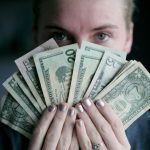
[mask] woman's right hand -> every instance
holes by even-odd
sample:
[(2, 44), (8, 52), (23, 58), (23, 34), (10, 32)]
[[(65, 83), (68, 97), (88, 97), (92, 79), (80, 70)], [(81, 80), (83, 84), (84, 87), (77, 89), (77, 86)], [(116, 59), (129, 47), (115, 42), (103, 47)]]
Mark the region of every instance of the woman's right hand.
[(88, 99), (86, 99), (81, 103), (76, 105), (77, 111), (78, 109), (78, 114), (79, 120), (76, 121), (76, 128), (77, 136), (79, 143), (80, 146), (82, 150), (92, 150), (90, 149), (97, 150), (130, 150), (130, 145), (127, 138), (125, 134), (124, 127), (121, 121), (117, 115), (115, 113), (109, 104), (103, 101), (97, 101), (95, 106), (92, 100)]
[(53, 150), (66, 150), (70, 149), (71, 150), (76, 149), (78, 150), (79, 149), (78, 144), (76, 140), (75, 134), (73, 134), (73, 130), (76, 118), (76, 112), (75, 108), (71, 107), (69, 108), (68, 104), (64, 103), (59, 105), (58, 106), (58, 107), (55, 106), (51, 106), (45, 110), (38, 124), (33, 133), (33, 136), (29, 145), (29, 150)]

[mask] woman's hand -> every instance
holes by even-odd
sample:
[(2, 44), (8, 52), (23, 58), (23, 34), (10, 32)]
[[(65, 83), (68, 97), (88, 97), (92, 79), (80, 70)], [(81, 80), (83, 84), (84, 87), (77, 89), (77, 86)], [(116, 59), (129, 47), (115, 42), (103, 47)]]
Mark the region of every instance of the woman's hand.
[[(68, 150), (69, 148), (72, 149), (72, 147), (78, 149), (78, 144), (76, 144), (76, 140), (75, 136), (73, 136), (73, 131), (74, 126), (76, 117), (76, 111), (74, 107), (69, 108), (68, 104), (64, 103), (59, 105), (57, 106), (59, 107), (53, 106), (51, 106), (45, 110), (37, 126), (34, 131), (33, 136), (30, 143), (29, 148), (29, 150), (57, 150)], [(73, 139), (72, 140), (72, 135), (73, 137)]]
[(90, 149), (97, 150), (130, 150), (130, 145), (125, 134), (124, 128), (122, 123), (121, 121), (111, 108), (110, 105), (102, 101), (97, 101), (95, 106), (95, 104), (89, 99), (87, 99), (82, 102), (82, 104), (77, 104), (76, 107), (78, 111), (78, 115), (80, 119), (76, 121), (76, 128), (77, 136), (79, 143), (80, 146), (82, 150), (92, 150)]

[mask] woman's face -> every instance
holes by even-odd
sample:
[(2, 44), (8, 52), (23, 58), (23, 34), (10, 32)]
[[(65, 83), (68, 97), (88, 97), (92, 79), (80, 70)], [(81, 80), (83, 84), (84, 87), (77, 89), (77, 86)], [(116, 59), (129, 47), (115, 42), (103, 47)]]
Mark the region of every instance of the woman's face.
[(119, 49), (124, 51), (129, 52), (131, 47), (132, 41), (132, 29), (133, 31), (132, 22), (129, 27), (127, 31), (126, 22), (124, 16), (124, 11), (123, 4), (122, 0), (44, 0), (41, 5), (41, 7), (39, 12), (40, 14), (38, 22), (38, 30), (35, 31), (36, 38), (38, 42), (38, 44), (42, 43), (53, 37), (60, 46), (75, 43), (81, 44), (82, 40), (85, 40), (94, 43), (112, 48)]

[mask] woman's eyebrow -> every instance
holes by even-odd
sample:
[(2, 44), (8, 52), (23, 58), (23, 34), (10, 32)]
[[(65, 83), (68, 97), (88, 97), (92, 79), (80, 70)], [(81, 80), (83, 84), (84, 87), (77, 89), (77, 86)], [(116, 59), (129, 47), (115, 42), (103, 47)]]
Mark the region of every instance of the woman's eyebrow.
[(111, 24), (108, 24), (104, 25), (91, 29), (95, 31), (100, 30), (108, 29), (108, 28), (112, 29), (116, 29), (120, 28), (116, 25)]
[(48, 29), (54, 29), (61, 30), (66, 32), (67, 30), (62, 27), (55, 25), (47, 25), (43, 28)]

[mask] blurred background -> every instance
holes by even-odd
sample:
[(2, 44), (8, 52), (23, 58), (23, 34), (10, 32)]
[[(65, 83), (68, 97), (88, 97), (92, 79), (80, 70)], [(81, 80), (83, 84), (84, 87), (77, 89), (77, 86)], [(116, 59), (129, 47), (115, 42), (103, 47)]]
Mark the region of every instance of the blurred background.
[[(4, 89), (2, 85), (3, 82), (13, 73), (18, 69), (15, 65), (14, 60), (19, 57), (31, 50), (32, 44), (32, 5), (31, 0), (1, 0), (0, 3), (0, 100), (4, 93)], [(136, 11), (134, 17), (135, 28), (134, 31), (134, 40), (133, 44), (132, 51), (128, 57), (128, 61), (130, 59), (134, 59), (142, 62), (146, 68), (150, 71), (150, 63), (149, 59), (150, 53), (149, 39), (150, 33), (150, 23), (149, 25), (150, 17), (150, 13), (149, 15), (148, 11), (150, 8), (148, 2), (149, 1), (137, 0), (136, 1), (136, 7), (137, 5)]]

